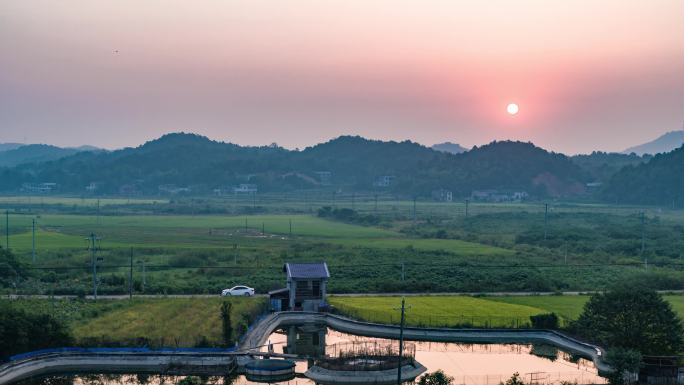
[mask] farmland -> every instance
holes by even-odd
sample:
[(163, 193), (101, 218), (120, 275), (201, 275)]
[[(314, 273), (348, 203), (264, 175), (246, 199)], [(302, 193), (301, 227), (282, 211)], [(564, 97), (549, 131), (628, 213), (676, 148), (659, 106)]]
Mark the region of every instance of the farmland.
[[(530, 296), (503, 296), (481, 297), (459, 296), (411, 296), (406, 298), (406, 304), (411, 308), (406, 314), (406, 321), (408, 325), (429, 326), (521, 327), (529, 326), (529, 316), (545, 313), (555, 313), (561, 318), (561, 326), (578, 318), (589, 296), (585, 295), (534, 295)], [(396, 324), (400, 321), (397, 309), (401, 302), (401, 298), (394, 296), (374, 296), (372, 297), (332, 297), (330, 301), (341, 313), (360, 318), (370, 322), (391, 323)], [(684, 295), (665, 295), (664, 297), (671, 305), (680, 318), (684, 319)]]
[[(642, 225), (639, 207), (567, 203), (551, 204), (545, 222), (544, 207), (541, 203), (470, 203), (466, 217), (464, 203), (417, 202), (403, 201), (382, 198), (377, 201), (367, 196), (306, 197), (284, 196), (154, 199), (98, 199), (46, 197), (6, 197), (0, 203), (9, 213), (9, 229), (0, 221), (0, 228), (8, 232), (10, 248), (22, 264), (5, 276), (0, 291), (24, 294), (86, 294), (92, 290), (92, 256), (86, 237), (93, 232), (97, 237), (96, 252), (100, 294), (127, 294), (131, 272), (134, 293), (159, 294), (215, 293), (234, 284), (250, 284), (262, 293), (283, 286), (282, 264), (287, 261), (327, 261), (333, 276), (329, 288), (331, 292), (426, 292), (537, 291), (598, 290), (624, 279), (648, 282), (657, 289), (683, 289), (684, 213), (680, 210), (647, 209)], [(319, 208), (333, 203), (345, 216), (318, 216)], [(34, 262), (32, 221), (36, 221)], [(5, 246), (5, 237), (0, 237), (0, 243)]]
[(50, 314), (67, 324), (78, 345), (93, 346), (176, 346), (217, 345), (221, 343), (221, 328), (220, 307), (223, 302), (231, 302), (231, 324), (236, 336), (240, 335), (254, 318), (263, 311), (264, 300), (257, 298), (191, 298), (161, 298), (157, 299), (135, 299), (131, 301), (116, 301), (51, 300), (35, 299), (16, 301), (0, 300), (0, 306), (14, 306), (29, 312)]

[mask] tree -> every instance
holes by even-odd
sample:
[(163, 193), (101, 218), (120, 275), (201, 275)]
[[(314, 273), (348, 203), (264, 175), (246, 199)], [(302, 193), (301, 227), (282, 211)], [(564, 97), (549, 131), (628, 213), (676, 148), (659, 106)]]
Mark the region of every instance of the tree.
[(73, 341), (67, 325), (48, 314), (32, 314), (16, 309), (10, 305), (4, 305), (0, 307), (0, 360), (5, 359), (10, 356), (18, 353), (22, 353), (45, 348), (60, 347), (69, 346)]
[(221, 311), (220, 309), (221, 314), (222, 326), (222, 334), (223, 342), (225, 346), (229, 346), (232, 340), (233, 331), (232, 327), (231, 318), (232, 302), (224, 301), (221, 306)]
[(437, 370), (437, 371), (423, 375), (419, 380), (419, 385), (449, 385), (453, 383), (454, 378), (445, 374), (442, 370)]
[(661, 297), (656, 291), (640, 286), (620, 285), (604, 294), (598, 293), (592, 296), (585, 306), (582, 314), (573, 326), (578, 333), (595, 342), (610, 348), (618, 348), (631, 349), (646, 355), (675, 355), (680, 353), (684, 347), (684, 329), (681, 321), (673, 311), (670, 304)]
[(520, 377), (519, 373), (515, 372), (509, 379), (507, 379), (505, 383), (501, 381), (500, 385), (524, 385), (524, 383)]
[(621, 348), (612, 348), (607, 351), (605, 361), (612, 367), (614, 371), (606, 374), (610, 384), (617, 385), (627, 383), (626, 378), (631, 373), (636, 373), (639, 369), (642, 357), (640, 353), (634, 350)]

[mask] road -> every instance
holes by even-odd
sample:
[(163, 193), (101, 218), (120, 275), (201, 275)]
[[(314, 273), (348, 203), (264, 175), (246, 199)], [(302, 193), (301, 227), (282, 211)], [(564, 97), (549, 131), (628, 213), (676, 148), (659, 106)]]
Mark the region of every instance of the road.
[[(408, 297), (417, 296), (544, 296), (561, 295), (572, 296), (592, 294), (598, 291), (566, 291), (562, 292), (480, 292), (474, 293), (454, 292), (432, 293), (355, 293), (330, 294), (331, 296), (348, 297), (389, 296), (404, 296)], [(135, 294), (133, 298), (215, 298), (220, 295), (206, 294), (177, 294), (173, 295), (155, 294)], [(77, 298), (77, 295), (19, 295), (12, 294), (8, 295), (4, 295), (0, 298), (11, 299), (26, 299), (30, 298), (37, 299), (48, 299), (53, 298), (57, 299), (72, 298)], [(107, 300), (121, 300), (128, 299), (129, 295), (98, 295), (98, 299)], [(683, 294), (684, 290), (662, 290), (658, 293), (665, 294)], [(255, 297), (260, 297), (265, 298), (268, 294), (256, 294)], [(92, 300), (93, 295), (89, 295), (84, 298)]]

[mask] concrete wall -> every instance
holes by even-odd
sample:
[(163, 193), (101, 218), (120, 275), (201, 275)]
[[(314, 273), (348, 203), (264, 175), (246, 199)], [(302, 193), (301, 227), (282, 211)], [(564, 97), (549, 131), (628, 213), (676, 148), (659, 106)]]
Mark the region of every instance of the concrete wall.
[(197, 354), (175, 353), (115, 353), (109, 354), (57, 353), (8, 363), (0, 366), (0, 384), (6, 384), (26, 378), (67, 372), (82, 373), (157, 373), (180, 374), (209, 375), (226, 375), (234, 371), (236, 361), (234, 355), (228, 354)]

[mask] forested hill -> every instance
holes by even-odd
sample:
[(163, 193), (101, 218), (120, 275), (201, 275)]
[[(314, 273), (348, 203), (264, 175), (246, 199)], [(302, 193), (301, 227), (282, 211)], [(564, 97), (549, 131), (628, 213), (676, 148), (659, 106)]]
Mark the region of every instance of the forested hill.
[(84, 151), (102, 151), (93, 147), (79, 148), (63, 148), (50, 145), (41, 144), (19, 145), (14, 148), (11, 144), (5, 146), (5, 150), (0, 150), (0, 166), (5, 166), (10, 167), (26, 163), (36, 163), (49, 161), (58, 159)]
[(277, 146), (249, 147), (214, 141), (198, 135), (178, 133), (169, 134), (138, 147), (103, 153), (85, 152), (50, 162), (36, 163), (1, 169), (0, 192), (19, 191), (24, 183), (55, 182), (63, 193), (85, 193), (85, 186), (95, 183), (100, 194), (120, 194), (123, 188), (130, 192), (156, 196), (160, 191), (158, 186), (171, 185), (191, 188), (193, 193), (205, 194), (219, 188), (229, 191), (230, 187), (243, 183), (257, 184), (259, 192), (278, 192), (305, 189), (340, 189), (344, 191), (385, 191), (404, 196), (429, 196), (432, 191), (441, 188), (452, 190), (456, 196), (469, 196), (474, 189), (494, 189), (505, 191), (524, 191), (537, 196), (560, 196), (582, 193), (583, 185), (591, 177), (565, 155), (548, 152), (529, 143), (515, 142), (494, 142), (456, 155), (437, 151), (413, 142), (388, 142), (345, 136), (299, 151), (290, 151)]
[(671, 152), (654, 156), (649, 162), (633, 166), (627, 166), (614, 175), (602, 193), (604, 199), (621, 203), (650, 204), (681, 207), (684, 202), (684, 146)]

